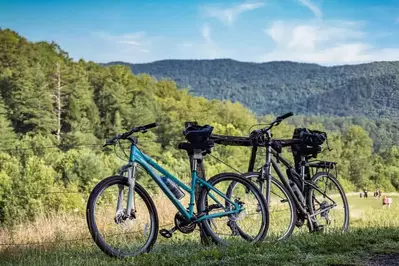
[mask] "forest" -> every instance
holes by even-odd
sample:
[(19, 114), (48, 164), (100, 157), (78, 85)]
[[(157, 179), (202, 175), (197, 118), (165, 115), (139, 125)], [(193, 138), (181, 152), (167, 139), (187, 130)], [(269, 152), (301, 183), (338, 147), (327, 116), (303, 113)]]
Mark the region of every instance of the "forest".
[(282, 113), (292, 111), (296, 114), (306, 117), (312, 116), (311, 121), (318, 120), (328, 129), (333, 130), (343, 128), (345, 124), (354, 124), (365, 128), (373, 140), (375, 150), (385, 149), (399, 144), (399, 130), (396, 124), (399, 115), (397, 103), (399, 102), (399, 62), (376, 62), (358, 65), (349, 65), (326, 67), (315, 64), (288, 62), (277, 62), (255, 63), (241, 62), (229, 59), (217, 59), (215, 60), (165, 60), (144, 64), (130, 64), (122, 62), (112, 62), (105, 65), (128, 65), (135, 74), (146, 73), (160, 79), (170, 79), (176, 82), (178, 87), (187, 88), (192, 95), (203, 96), (209, 99), (228, 99), (232, 101), (238, 101), (258, 115)]
[(188, 88), (193, 94), (211, 99), (229, 99), (233, 101), (239, 101), (259, 115), (286, 112), (288, 109), (298, 114), (315, 115), (353, 116), (373, 118), (397, 118), (399, 114), (398, 110), (399, 90), (399, 62), (378, 62), (356, 65), (347, 65), (327, 67), (314, 64), (290, 62), (286, 61), (259, 63), (241, 62), (229, 59), (218, 59), (216, 60), (166, 60), (143, 64), (131, 64), (120, 62), (112, 62), (107, 65), (120, 64), (128, 65), (134, 74), (146, 73), (159, 78), (169, 78), (175, 81), (179, 86)]
[[(274, 130), (273, 135), (280, 138), (290, 138), (296, 126), (327, 131), (332, 151), (326, 150), (318, 157), (338, 162), (339, 178), (347, 192), (367, 188), (371, 190), (378, 188), (385, 192), (399, 190), (399, 149), (395, 146), (399, 132), (392, 128), (391, 115), (396, 115), (393, 105), (394, 93), (388, 98), (379, 86), (384, 82), (391, 82), (395, 87), (396, 77), (393, 70), (399, 63), (376, 63), (374, 84), (359, 74), (359, 80), (368, 85), (369, 92), (381, 97), (375, 102), (369, 101), (367, 105), (376, 107), (363, 114), (375, 117), (377, 111), (376, 102), (385, 103), (380, 112), (388, 117), (379, 119), (328, 117), (334, 114), (332, 106), (323, 116), (308, 116), (294, 104), (287, 104), (288, 100), (301, 100), (298, 96), (307, 88), (315, 95), (328, 93), (329, 83), (325, 80), (329, 74), (325, 74), (323, 79), (303, 74), (306, 69), (315, 69), (316, 73), (327, 72), (317, 65), (304, 65), (297, 75), (304, 75), (308, 85), (301, 80), (296, 83), (301, 84), (302, 89), (286, 86), (283, 90), (287, 97), (277, 102), (279, 91), (270, 87), (271, 97), (267, 102), (256, 87), (247, 87), (246, 99), (242, 99), (243, 105), (237, 101), (243, 90), (233, 86), (228, 89), (216, 79), (212, 85), (198, 80), (204, 90), (200, 93), (191, 87), (183, 88), (170, 79), (155, 79), (151, 71), (147, 74), (132, 74), (130, 67), (116, 64), (106, 66), (82, 60), (74, 60), (54, 42), (31, 42), (10, 29), (0, 29), (0, 222), (10, 224), (25, 219), (33, 219), (39, 212), (84, 209), (84, 200), (95, 184), (104, 178), (115, 173), (125, 160), (122, 151), (101, 148), (105, 139), (136, 126), (157, 121), (160, 126), (142, 135), (138, 135), (140, 148), (185, 181), (189, 179), (189, 163), (184, 151), (176, 149), (177, 144), (185, 139), (182, 134), (185, 121), (197, 121), (201, 124), (211, 124), (214, 128), (214, 133), (242, 136), (248, 135), (250, 127), (259, 123), (266, 123), (285, 110), (302, 114), (289, 119)], [(215, 158), (219, 158), (241, 171), (246, 171), (250, 152), (248, 148), (216, 146), (211, 153), (205, 160), (207, 175), (211, 176), (220, 172), (232, 170)], [(220, 61), (226, 64), (223, 80), (251, 79), (251, 65), (244, 69), (231, 68), (228, 61)], [(260, 78), (257, 84), (278, 84), (277, 77), (281, 73), (281, 78), (291, 76), (280, 68), (266, 65), (274, 71), (274, 76)], [(335, 106), (336, 111), (346, 115), (355, 115), (367, 106), (347, 105), (357, 112), (349, 113), (345, 107)], [(251, 100), (265, 108), (256, 113), (245, 107)], [(349, 67), (336, 71), (337, 75), (346, 76), (358, 72)], [(147, 178), (140, 178), (139, 182), (151, 189), (151, 181)], [(342, 82), (342, 88), (356, 97), (348, 83)], [(322, 113), (316, 107), (306, 106), (313, 115)], [(381, 74), (385, 68), (388, 80), (382, 81)], [(292, 157), (288, 149), (282, 156)], [(191, 71), (182, 65), (179, 71)], [(372, 71), (369, 65), (359, 67)], [(220, 92), (226, 93), (219, 97), (213, 97)], [(291, 82), (295, 85), (295, 77), (290, 77)], [(359, 91), (359, 101), (364, 98)], [(317, 84), (324, 84), (320, 89)], [(259, 159), (258, 166), (263, 162)], [(283, 63), (289, 66), (293, 63)]]

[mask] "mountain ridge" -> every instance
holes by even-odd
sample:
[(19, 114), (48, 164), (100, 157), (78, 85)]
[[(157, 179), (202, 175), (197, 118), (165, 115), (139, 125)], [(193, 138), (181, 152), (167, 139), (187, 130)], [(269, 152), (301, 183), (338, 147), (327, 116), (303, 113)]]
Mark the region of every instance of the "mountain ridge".
[(180, 87), (187, 88), (192, 94), (212, 99), (239, 101), (259, 115), (292, 111), (299, 114), (307, 115), (364, 116), (370, 118), (387, 117), (385, 118), (399, 117), (399, 61), (382, 61), (355, 65), (323, 66), (316, 64), (287, 61), (277, 61), (258, 63), (242, 62), (230, 59), (214, 59), (212, 60), (164, 60), (141, 64), (131, 64), (123, 62), (112, 62), (105, 65), (123, 64), (130, 67), (134, 74), (146, 73), (160, 79), (173, 79)]
[(325, 68), (330, 68), (348, 66), (356, 66), (369, 65), (383, 63), (399, 63), (399, 60), (383, 61), (375, 61), (363, 63), (351, 64), (328, 65), (324, 65), (316, 63), (302, 62), (293, 61), (287, 60), (279, 60), (259, 62), (243, 61), (238, 60), (230, 58), (216, 58), (214, 59), (162, 59), (149, 62), (141, 63), (133, 63), (119, 60), (115, 61), (111, 61), (107, 63), (99, 63), (102, 65), (112, 65), (116, 64), (131, 65), (147, 65), (156, 63), (161, 62), (167, 62), (192, 61), (196, 62), (201, 61), (228, 61), (247, 64), (261, 65), (264, 64), (285, 63), (289, 63), (301, 65), (310, 65), (319, 66)]

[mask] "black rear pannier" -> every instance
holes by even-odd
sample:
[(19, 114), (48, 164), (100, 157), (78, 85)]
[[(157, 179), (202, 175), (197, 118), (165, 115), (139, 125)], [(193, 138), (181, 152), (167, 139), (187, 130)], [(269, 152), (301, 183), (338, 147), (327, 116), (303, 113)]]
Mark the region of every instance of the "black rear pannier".
[(300, 144), (292, 145), (292, 151), (295, 163), (296, 172), (300, 173), (300, 166), (301, 156), (304, 156), (308, 158), (312, 157), (316, 158), (317, 154), (321, 152), (321, 145), (327, 140), (327, 136), (326, 132), (316, 131), (318, 130), (312, 130), (305, 128), (296, 128), (293, 135), (293, 139), (300, 139)]

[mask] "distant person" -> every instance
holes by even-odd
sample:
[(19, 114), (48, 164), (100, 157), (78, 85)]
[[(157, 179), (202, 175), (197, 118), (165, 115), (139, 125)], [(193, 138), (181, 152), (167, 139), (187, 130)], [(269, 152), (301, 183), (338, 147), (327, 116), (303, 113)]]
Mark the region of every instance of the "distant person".
[(363, 193), (361, 191), (359, 194), (360, 198), (364, 197), (363, 196)]
[(389, 209), (392, 202), (392, 198), (387, 198), (389, 197), (385, 196), (383, 198), (383, 209), (386, 205), (387, 209), (388, 207)]
[(392, 198), (388, 198), (387, 205), (387, 206), (389, 209), (392, 202)]
[(376, 198), (378, 197), (378, 192), (379, 191), (375, 190), (373, 195), (375, 199)]
[(388, 201), (386, 196), (384, 196), (382, 201), (383, 207), (383, 208), (387, 205)]
[(364, 191), (364, 198), (368, 198), (368, 192), (366, 188)]
[(382, 197), (381, 196), (381, 190), (378, 190), (378, 198)]

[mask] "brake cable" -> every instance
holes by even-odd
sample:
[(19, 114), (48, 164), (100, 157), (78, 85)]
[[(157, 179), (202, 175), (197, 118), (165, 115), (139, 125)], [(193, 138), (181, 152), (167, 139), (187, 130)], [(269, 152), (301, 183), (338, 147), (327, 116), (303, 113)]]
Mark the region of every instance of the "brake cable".
[(268, 124), (258, 124), (252, 125), (249, 129), (249, 133), (248, 131), (249, 135), (251, 133), (251, 129), (254, 127), (259, 126), (268, 126), (272, 124), (270, 123)]
[(217, 157), (211, 154), (209, 154), (209, 155), (218, 161), (230, 168), (240, 174), (244, 174), (242, 172), (233, 167)]

